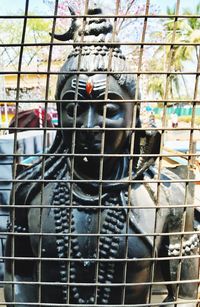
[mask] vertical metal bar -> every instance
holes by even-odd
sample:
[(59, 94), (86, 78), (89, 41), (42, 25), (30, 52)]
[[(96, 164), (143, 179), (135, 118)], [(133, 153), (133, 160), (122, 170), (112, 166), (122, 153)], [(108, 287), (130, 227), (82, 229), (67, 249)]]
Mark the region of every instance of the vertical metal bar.
[[(25, 1), (24, 15), (22, 33), (20, 51), (19, 55), (18, 70), (20, 73), (22, 66), (23, 55), (24, 49), (24, 45), (26, 33), (27, 19), (28, 12), (29, 6), (29, 0)], [(14, 233), (15, 227), (15, 189), (16, 187), (14, 181), (13, 184), (11, 195), (12, 202), (10, 205), (10, 217), (12, 228), (12, 232)], [(12, 172), (13, 178), (16, 178), (17, 170), (17, 158), (15, 155), (17, 151), (17, 133), (16, 129), (14, 134), (13, 155), (13, 170)], [(18, 101), (20, 97), (20, 87), (21, 77), (19, 73), (17, 76), (16, 103), (16, 117), (15, 128), (18, 127), (18, 115), (19, 105)], [(14, 234), (11, 239), (11, 257), (15, 257), (15, 234)], [(15, 259), (14, 259), (12, 263), (11, 273), (13, 283), (15, 280)], [(12, 285), (12, 301), (15, 302), (15, 289), (16, 287), (14, 282)]]
[[(74, 166), (74, 157), (76, 142), (76, 138), (77, 118), (77, 104), (75, 104), (75, 106), (73, 116), (73, 121), (72, 140), (71, 151), (72, 155), (70, 160), (71, 166), (70, 176), (72, 180), (74, 179), (74, 175), (75, 171)], [(69, 213), (69, 221), (70, 219), (69, 226), (69, 231), (71, 234), (71, 228), (73, 201), (73, 195), (74, 183), (70, 183), (70, 203), (71, 209)], [(70, 276), (71, 262), (67, 264), (68, 274), (68, 278), (69, 284), (67, 294), (67, 304), (70, 304), (70, 292), (72, 287), (70, 285)], [(78, 73), (74, 73), (76, 74), (76, 82), (75, 95), (74, 99), (78, 101), (79, 89), (79, 80), (80, 76)], [(81, 44), (84, 40), (84, 32), (86, 24), (86, 18), (84, 17), (82, 21), (82, 26), (83, 30), (81, 36)], [(79, 55), (78, 56), (78, 60), (77, 71), (80, 71), (81, 60), (82, 52), (82, 48), (80, 47)], [(69, 236), (69, 240), (68, 257), (73, 261), (71, 250), (71, 240), (72, 240), (71, 236)], [(84, 15), (86, 15), (88, 10), (89, 0), (85, 0), (84, 9)]]
[[(103, 187), (101, 182), (104, 177), (103, 171), (104, 163), (105, 141), (105, 130), (102, 130), (101, 137), (101, 147), (100, 151), (101, 155), (99, 169), (99, 199), (98, 204), (100, 208), (102, 205), (102, 189)], [(108, 65), (107, 69), (108, 73), (106, 75), (106, 86), (105, 90), (104, 99), (106, 102), (108, 99), (108, 88), (110, 80), (109, 79), (109, 72), (111, 71), (112, 59), (113, 49), (111, 46), (109, 50), (108, 61)], [(117, 21), (118, 11), (119, 13), (120, 0), (116, 0), (115, 6), (115, 10), (116, 14), (115, 15), (113, 29), (112, 33), (111, 42), (115, 42), (116, 31)], [(95, 281), (96, 285), (98, 283), (99, 269), (100, 262), (99, 255), (100, 245), (100, 236), (97, 236), (97, 259), (99, 259), (96, 263), (95, 274)], [(106, 128), (106, 122), (107, 104), (103, 104), (103, 120), (102, 127), (99, 128), (102, 129)], [(101, 217), (102, 213), (101, 209), (99, 210), (98, 211), (98, 234), (100, 234), (101, 228)], [(95, 304), (97, 304), (97, 302), (98, 296), (97, 296), (99, 288), (97, 285), (95, 288)], [(95, 103), (99, 103), (98, 101)]]
[[(167, 123), (166, 118), (167, 113), (166, 111), (167, 105), (165, 101), (168, 97), (168, 92), (170, 80), (170, 74), (173, 56), (173, 51), (174, 47), (173, 44), (175, 41), (176, 32), (177, 26), (177, 19), (179, 18), (175, 18), (172, 37), (170, 48), (170, 53), (167, 65), (167, 70), (169, 73), (167, 76), (165, 85), (164, 104), (163, 116), (162, 125), (161, 140), (161, 144), (160, 148), (162, 154), (162, 150), (164, 146), (164, 139), (166, 124)], [(154, 232), (156, 233), (157, 229), (158, 213), (160, 201), (161, 184), (163, 183), (159, 182), (158, 181), (157, 185), (156, 208), (155, 213)], [(163, 154), (159, 155), (158, 166), (158, 177), (160, 180), (160, 176), (162, 167), (162, 155)], [(153, 284), (155, 272), (155, 262), (154, 260), (151, 266), (151, 275), (150, 280)], [(152, 257), (154, 258), (156, 255), (156, 243), (158, 238), (155, 235), (153, 238), (153, 250)], [(150, 286), (149, 291), (149, 297), (148, 301), (150, 304), (152, 297), (152, 290), (153, 290), (152, 286)], [(177, 0), (176, 5), (176, 14), (178, 15), (179, 12), (180, 2), (181, 1)], [(163, 128), (164, 125), (164, 130)]]
[[(167, 67), (167, 72), (169, 73), (166, 78), (165, 89), (164, 99), (166, 99), (168, 98), (168, 94), (170, 81), (170, 73), (173, 57), (174, 47), (173, 43), (175, 42), (176, 33), (177, 29), (177, 25), (178, 17), (175, 17), (174, 22), (174, 24), (172, 36), (170, 48), (170, 52)], [(177, 0), (176, 3), (176, 10), (175, 14), (177, 15), (179, 14), (180, 4), (180, 0)], [(178, 298), (178, 288), (176, 287), (175, 299)], [(166, 117), (166, 103), (164, 103), (164, 113)], [(161, 144), (163, 145), (163, 133), (161, 136)], [(160, 158), (159, 161), (159, 165), (160, 165), (162, 161)], [(180, 281), (180, 277), (178, 281), (177, 279), (178, 283)], [(160, 175), (159, 173), (159, 177), (160, 179)], [(185, 217), (184, 215), (183, 219)], [(165, 122), (166, 124), (166, 119)], [(163, 146), (161, 147), (163, 148)]]
[[(43, 231), (42, 218), (43, 214), (44, 196), (44, 191), (45, 186), (44, 182), (41, 183), (40, 198), (40, 204), (39, 213), (40, 211), (39, 220), (39, 232), (38, 239), (39, 237), (38, 248), (38, 254), (37, 271), (38, 275), (37, 279), (38, 285), (38, 304), (42, 304), (42, 275), (41, 277), (42, 271), (42, 253), (43, 235)], [(46, 128), (47, 126), (47, 108), (49, 96), (50, 74), (53, 46), (54, 45), (50, 44), (49, 51), (47, 66), (47, 73), (45, 91), (45, 96), (44, 119), (42, 118), (43, 123), (44, 123), (43, 127)], [(56, 23), (56, 18), (58, 6), (58, 0), (55, 0), (54, 13), (54, 15), (52, 27), (52, 32), (54, 35)], [(47, 130), (43, 128), (43, 138), (42, 153), (45, 153), (47, 144)], [(46, 179), (44, 178), (45, 168), (45, 158), (46, 157), (42, 156), (41, 165), (41, 180)], [(50, 41), (51, 44), (53, 42), (53, 36), (52, 34)]]
[[(139, 56), (137, 68), (139, 72), (141, 71), (143, 55), (144, 53), (144, 45), (147, 27), (148, 17), (149, 12), (150, 0), (146, 0), (145, 7), (145, 16), (143, 26)], [(141, 75), (137, 73), (136, 88), (136, 92), (135, 99), (138, 100), (136, 104), (133, 108), (132, 121), (132, 128), (134, 129), (136, 124), (137, 118), (136, 119), (137, 113), (137, 107), (138, 105), (141, 111), (141, 102), (140, 100), (139, 102), (140, 96), (140, 79)], [(135, 133), (132, 133), (131, 137), (130, 152), (131, 157), (129, 160), (129, 179), (131, 182), (133, 171), (133, 154), (135, 149), (134, 147), (135, 137)], [(130, 209), (127, 209), (126, 226), (126, 235), (127, 233), (125, 244), (125, 259), (129, 258), (128, 257), (128, 249), (129, 231)], [(128, 186), (128, 206), (131, 206), (131, 197), (132, 183), (130, 182)], [(124, 284), (126, 284), (127, 276), (127, 260), (124, 264), (123, 281)], [(122, 298), (122, 303), (123, 305), (127, 302), (125, 302), (126, 298), (126, 286), (123, 287)]]
[[(187, 212), (189, 215), (190, 208), (188, 208), (189, 188), (189, 181), (185, 183), (185, 194), (184, 207), (182, 223), (182, 227), (181, 232), (182, 230), (181, 240), (180, 244), (181, 244), (180, 249), (180, 253), (182, 256), (183, 252), (183, 246), (184, 234), (186, 230), (186, 218)], [(197, 102), (193, 101), (192, 115), (191, 124), (190, 137), (189, 144), (188, 165), (187, 170), (187, 174), (186, 176), (188, 180), (190, 179), (190, 175), (192, 155), (191, 157), (190, 153), (192, 153), (192, 149), (194, 133), (194, 123), (195, 119), (196, 103)], [(195, 100), (197, 99), (198, 91), (199, 80), (200, 64), (200, 54), (197, 60), (197, 70), (195, 84), (193, 98)], [(180, 281), (181, 277), (181, 272), (183, 261), (183, 259), (180, 259), (177, 270), (177, 281)], [(179, 295), (180, 287), (180, 283), (177, 283), (176, 291), (176, 295), (175, 299), (177, 299)]]

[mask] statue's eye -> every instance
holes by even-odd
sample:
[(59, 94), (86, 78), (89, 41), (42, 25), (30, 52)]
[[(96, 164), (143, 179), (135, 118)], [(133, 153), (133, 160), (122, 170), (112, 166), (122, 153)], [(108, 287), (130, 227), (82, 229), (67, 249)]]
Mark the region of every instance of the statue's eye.
[(120, 108), (118, 104), (114, 103), (109, 103), (107, 104), (106, 113), (106, 117), (109, 118), (115, 117), (115, 116), (119, 114), (120, 110)]
[(76, 115), (77, 117), (81, 116), (84, 111), (84, 108), (82, 104), (80, 103), (79, 102), (76, 106), (76, 103), (67, 103), (65, 107), (65, 112), (67, 112), (67, 115), (70, 117), (74, 117), (76, 111)]
[(75, 103), (67, 103), (65, 108), (65, 112), (66, 111), (68, 116), (70, 117), (74, 117), (74, 113)]
[(85, 111), (85, 106), (84, 108), (83, 102), (82, 104), (81, 102), (77, 104), (77, 110), (76, 111), (77, 117), (81, 116)]

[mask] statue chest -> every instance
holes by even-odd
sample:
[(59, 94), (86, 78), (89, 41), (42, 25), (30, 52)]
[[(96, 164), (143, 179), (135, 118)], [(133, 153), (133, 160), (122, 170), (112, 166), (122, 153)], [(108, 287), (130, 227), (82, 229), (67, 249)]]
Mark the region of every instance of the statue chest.
[[(138, 280), (138, 272), (144, 272), (148, 275), (150, 260), (136, 261), (140, 258), (150, 258), (151, 253), (151, 249), (145, 240), (138, 236), (131, 224), (126, 209), (108, 200), (103, 202), (104, 208), (91, 208), (88, 204), (87, 209), (83, 208), (83, 203), (74, 202), (72, 207), (68, 203), (59, 205), (55, 202), (48, 208), (31, 208), (29, 211), (29, 231), (32, 233), (42, 233), (42, 236), (31, 236), (31, 244), (33, 252), (37, 258), (40, 254), (42, 258), (55, 258), (59, 261), (53, 261), (49, 267), (49, 261), (42, 261), (41, 266), (41, 276), (42, 280), (58, 281), (65, 283), (70, 282), (75, 285), (71, 287), (70, 297), (73, 303), (90, 304), (94, 303), (96, 287), (88, 286), (80, 287), (75, 284), (82, 283), (91, 285), (93, 283), (104, 283), (107, 287), (99, 287), (97, 295), (98, 304), (103, 304), (120, 299), (121, 289), (117, 297), (115, 289), (109, 286), (110, 284), (123, 281), (123, 272), (127, 268), (127, 282), (133, 282)], [(67, 287), (62, 286), (62, 301), (65, 302), (68, 294)], [(126, 265), (126, 261), (119, 261), (125, 258), (134, 259), (134, 261)], [(70, 262), (66, 261), (66, 258), (70, 258)]]
[[(150, 256), (150, 249), (146, 242), (142, 240), (140, 236), (137, 236), (127, 217), (126, 211), (119, 207), (101, 210), (85, 210), (74, 208), (72, 210), (68, 210), (64, 208), (44, 208), (43, 210), (36, 208), (30, 209), (29, 214), (29, 231), (36, 233), (42, 232), (42, 253), (44, 257), (51, 257), (68, 258), (68, 251), (70, 246), (72, 258), (122, 258), (126, 257), (131, 258), (141, 258)], [(32, 247), (35, 255), (38, 255), (39, 237), (33, 236), (31, 239), (32, 243)]]

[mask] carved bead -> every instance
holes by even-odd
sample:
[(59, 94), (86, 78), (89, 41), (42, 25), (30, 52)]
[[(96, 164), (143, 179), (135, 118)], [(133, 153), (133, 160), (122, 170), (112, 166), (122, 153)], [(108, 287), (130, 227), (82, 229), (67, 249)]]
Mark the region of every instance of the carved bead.
[(104, 244), (103, 247), (107, 252), (110, 248), (110, 246), (108, 244)]
[(71, 281), (74, 281), (76, 279), (76, 275), (74, 274), (72, 274), (70, 275)]
[(60, 246), (63, 245), (63, 240), (61, 239), (57, 239), (56, 242), (56, 244)]
[(70, 273), (75, 273), (76, 271), (76, 269), (74, 267), (70, 266)]
[(124, 223), (122, 223), (118, 221), (117, 225), (120, 230), (122, 230), (124, 227)]
[[(105, 299), (109, 299), (110, 293), (104, 293), (103, 296)], [(107, 291), (105, 290), (110, 288), (105, 288), (104, 291)]]
[(60, 275), (63, 277), (67, 276), (66, 275), (66, 271), (62, 270), (61, 272), (60, 270)]
[(114, 248), (118, 248), (119, 244), (115, 242), (112, 242), (111, 246)]
[(100, 51), (99, 54), (103, 56), (107, 55), (106, 54), (106, 52), (104, 51)]
[(105, 281), (104, 280), (104, 276), (103, 275), (99, 275), (98, 277), (98, 281), (101, 282)]
[(94, 297), (90, 297), (88, 301), (88, 302), (93, 304), (95, 301)]
[(78, 292), (77, 291), (74, 295), (75, 300), (76, 299), (79, 299), (80, 296)]
[(78, 252), (74, 255), (78, 258), (81, 258), (81, 254), (82, 253)]
[(61, 270), (62, 272), (62, 270), (65, 271), (66, 270), (66, 266), (63, 262), (60, 264)]
[(117, 243), (118, 243), (120, 239), (118, 238), (120, 237), (113, 237), (113, 241)]
[(104, 290), (106, 293), (110, 293), (111, 292), (111, 288), (109, 287), (105, 287)]
[(113, 231), (114, 232), (117, 230), (115, 226), (111, 224), (109, 224), (109, 230)]
[(105, 237), (104, 238), (104, 242), (108, 244), (109, 244), (112, 239), (112, 238), (107, 236)]
[(60, 214), (60, 209), (58, 208), (54, 208), (54, 214), (56, 217), (56, 214)]
[(62, 218), (67, 218), (66, 210), (62, 210), (61, 213)]
[(71, 240), (72, 247), (73, 246), (74, 246), (78, 244), (78, 239), (75, 237), (74, 236)]
[(55, 215), (55, 219), (56, 221), (61, 218), (61, 216), (60, 212), (57, 212)]
[(64, 247), (62, 246), (58, 246), (57, 249), (59, 253), (63, 253), (64, 251)]
[(107, 222), (104, 223), (104, 228), (107, 229), (109, 229), (109, 223)]
[(190, 247), (188, 246), (186, 246), (185, 249), (186, 252), (190, 252)]
[(102, 257), (106, 258), (108, 254), (106, 251), (102, 250), (101, 249), (101, 253)]
[(109, 274), (107, 274), (107, 280), (112, 281), (113, 277), (113, 275)]
[(61, 226), (62, 222), (61, 224), (61, 220), (56, 220), (55, 223), (56, 226)]
[(79, 249), (79, 246), (77, 245), (76, 244), (73, 248), (73, 249), (76, 253)]
[(56, 226), (56, 231), (59, 232), (57, 233), (62, 232), (62, 227), (60, 226)]
[(115, 257), (117, 253), (117, 250), (111, 249), (110, 252), (111, 256)]
[[(62, 223), (62, 225), (63, 229), (67, 230), (68, 226), (68, 224), (69, 223), (66, 222)], [(66, 234), (66, 231), (65, 232)]]
[(77, 293), (77, 288), (76, 287), (72, 287), (72, 289), (71, 289), (73, 293)]
[(67, 283), (65, 282), (67, 282), (67, 278), (68, 277), (65, 276), (61, 277), (61, 282)]

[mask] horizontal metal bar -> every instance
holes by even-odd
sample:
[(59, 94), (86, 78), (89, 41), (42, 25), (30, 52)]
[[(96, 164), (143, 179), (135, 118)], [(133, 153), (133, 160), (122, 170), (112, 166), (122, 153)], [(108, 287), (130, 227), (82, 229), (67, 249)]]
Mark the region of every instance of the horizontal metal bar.
[[(43, 307), (41, 306), (48, 307), (78, 307), (78, 306), (82, 307), (83, 305), (81, 304), (75, 303), (77, 304), (66, 303), (68, 302), (61, 304), (55, 303), (51, 303), (33, 302), (35, 303), (29, 302), (20, 302), (20, 306), (24, 306), (27, 307), (27, 303), (29, 307), (30, 306), (34, 306)], [(179, 299), (181, 300), (177, 300), (173, 301), (173, 304), (179, 306), (179, 304), (183, 304), (183, 303), (187, 304), (198, 303), (200, 302), (200, 299), (195, 299), (191, 300), (187, 299), (188, 300)], [(156, 307), (158, 306), (158, 302), (154, 303), (150, 302), (152, 303), (133, 304), (123, 305), (124, 306), (133, 307)], [(121, 307), (123, 306), (121, 304), (104, 304), (103, 306), (108, 307)], [(169, 302), (159, 302), (159, 306), (169, 306)], [(19, 304), (17, 302), (13, 301), (11, 302), (6, 302), (6, 304), (7, 306), (15, 304)], [(102, 307), (102, 304), (101, 305), (97, 304), (92, 304), (92, 306), (97, 307)], [(85, 304), (84, 303), (84, 307), (91, 307), (91, 304)], [(5, 301), (4, 303), (0, 304), (5, 306)]]
[[(196, 204), (176, 205), (166, 206), (168, 205), (160, 205), (160, 203), (158, 207), (158, 205), (152, 206), (145, 206), (141, 205), (140, 207), (137, 207), (137, 210), (141, 209), (155, 209), (153, 210), (162, 209), (173, 209), (177, 208), (181, 209), (192, 208), (197, 208), (197, 206)], [(1, 208), (4, 208), (10, 211), (19, 208), (26, 208), (30, 209), (37, 208), (41, 209), (48, 208), (60, 208), (60, 206), (45, 205), (45, 204), (38, 205), (26, 204), (28, 205), (22, 204), (20, 205), (1, 205)], [(76, 208), (80, 208), (84, 209), (85, 208), (98, 209), (98, 211), (99, 211), (112, 208), (110, 206), (106, 206), (96, 205), (97, 206), (92, 205), (88, 207), (84, 206), (81, 207), (77, 205), (65, 205), (64, 208), (71, 208), (69, 209)], [(135, 208), (131, 205), (125, 205), (124, 204), (123, 209), (133, 209)], [(191, 234), (196, 233), (196, 231), (194, 232), (187, 232)], [(154, 234), (161, 235), (161, 233), (160, 233), (156, 233)], [(0, 216), (4, 215), (6, 214), (0, 214)], [(2, 234), (4, 234), (4, 232), (0, 232)], [(120, 209), (122, 208), (121, 206)], [(176, 234), (178, 233), (177, 231)]]
[(69, 262), (74, 262), (78, 263), (86, 261), (90, 261), (97, 264), (97, 263), (102, 262), (119, 263), (119, 262), (126, 263), (130, 263), (148, 261), (153, 261), (160, 262), (168, 260), (175, 260), (196, 259), (200, 259), (200, 255), (190, 255), (186, 256), (176, 256), (160, 257), (138, 258), (131, 258), (133, 259), (127, 258), (120, 258), (104, 259), (100, 258), (96, 259), (92, 258), (69, 258), (65, 257), (61, 258), (39, 257), (20, 257), (14, 256), (16, 257), (10, 257), (2, 256), (0, 259), (4, 261), (6, 260), (13, 261), (17, 260), (18, 261), (23, 261), (46, 262), (46, 261), (53, 262), (61, 262), (65, 261), (71, 263)]
[(155, 127), (157, 128), (151, 127), (140, 127), (142, 128), (136, 127), (123, 127), (117, 128), (105, 127), (95, 128), (71, 127), (41, 127), (43, 128), (37, 127), (2, 127), (1, 130), (13, 130), (21, 131), (19, 130), (28, 131), (47, 131), (45, 130), (52, 131), (60, 131), (58, 130), (67, 131), (99, 131), (97, 132), (102, 131), (100, 132), (107, 131), (155, 131), (199, 131), (199, 127), (183, 127), (171, 128), (167, 127), (163, 126), (165, 127)]
[[(0, 235), (7, 235), (15, 237), (22, 236), (38, 236), (42, 238), (44, 236), (54, 237), (65, 236), (73, 238), (74, 237), (113, 237), (114, 234), (92, 233), (75, 233), (71, 232), (67, 233), (65, 232), (57, 234), (59, 233), (55, 233), (37, 232), (39, 233), (33, 232), (17, 232), (9, 231), (7, 232), (3, 231), (5, 232), (0, 232)], [(117, 237), (127, 238), (138, 237), (147, 237), (145, 236), (152, 237), (163, 237), (168, 236), (168, 237), (172, 236), (185, 235), (200, 235), (200, 231), (197, 231), (193, 230), (195, 231), (169, 232), (156, 232), (150, 233), (152, 232), (146, 233), (126, 233), (116, 234)], [(200, 255), (193, 255), (195, 257), (200, 257)], [(32, 206), (29, 206), (29, 209), (32, 209)], [(128, 209), (134, 209), (133, 205), (132, 207)], [(159, 209), (155, 207), (151, 209)], [(186, 257), (188, 257), (193, 256), (191, 255), (190, 255)], [(40, 207), (41, 210), (44, 207)], [(189, 207), (186, 206), (187, 210)], [(147, 208), (145, 209), (149, 209), (151, 208)], [(142, 260), (145, 258), (141, 258)], [(82, 258), (81, 257), (80, 262)], [(23, 208), (25, 207), (20, 207)], [(52, 206), (51, 209), (53, 208)]]
[[(113, 180), (93, 179), (95, 180), (77, 179), (67, 179), (66, 182), (69, 183), (101, 183), (99, 184), (108, 183), (128, 184), (135, 183), (182, 183), (194, 183), (198, 181), (197, 179), (185, 179), (179, 178), (181, 179), (162, 179), (164, 180), (158, 179), (152, 179), (138, 180), (134, 179), (134, 180), (129, 179)], [(28, 183), (35, 183), (35, 179), (3, 179), (5, 180), (0, 180), (0, 182), (9, 183), (17, 183), (21, 182)], [(63, 180), (61, 179), (39, 179), (40, 183), (46, 183), (63, 182)]]
[(199, 18), (199, 15), (193, 14), (190, 15), (186, 14), (158, 14), (154, 15), (148, 14), (135, 15), (131, 14), (126, 15), (124, 14), (118, 14), (117, 16), (112, 14), (92, 15), (88, 14), (82, 15), (83, 14), (72, 16), (74, 15), (33, 15), (29, 14), (31, 15), (0, 15), (0, 18), (3, 19), (42, 19), (40, 18), (49, 19), (74, 19), (72, 18), (81, 19), (85, 19), (89, 18), (96, 19), (94, 18), (101, 19), (107, 18), (112, 19), (142, 19), (147, 18), (154, 19), (165, 18), (170, 19), (175, 18), (173, 19), (186, 18)]
[[(142, 154), (144, 153), (138, 154), (116, 154), (118, 153), (109, 154), (105, 153), (101, 154), (94, 154), (86, 153), (88, 154), (68, 153), (45, 153), (29, 154), (14, 153), (12, 154), (1, 154), (0, 152), (0, 158), (7, 157), (11, 157), (9, 158), (16, 157), (34, 157), (38, 158), (47, 157), (65, 157), (69, 158), (78, 157), (86, 157), (84, 156), (91, 157), (122, 157), (120, 158), (126, 157), (130, 158), (139, 157), (149, 157), (149, 154)], [(177, 153), (172, 153), (174, 152), (170, 153), (151, 154), (151, 157), (160, 158), (168, 158), (179, 157), (186, 158), (195, 157), (199, 157), (199, 153), (181, 153), (183, 152)], [(10, 162), (8, 162), (7, 161), (7, 165), (10, 165)], [(0, 160), (0, 165), (2, 165), (1, 161)], [(6, 163), (2, 163), (5, 165)], [(165, 151), (165, 146), (164, 149)]]
[[(64, 74), (71, 75), (79, 75), (85, 73), (85, 72), (77, 70), (76, 72), (72, 71), (39, 71), (39, 72), (35, 70), (33, 71), (17, 71), (15, 70), (11, 71), (7, 71), (3, 70), (5, 71), (0, 71), (0, 75), (23, 75), (27, 74), (28, 75), (32, 75), (34, 74), (38, 76), (39, 75), (66, 75)], [(126, 74), (137, 75), (199, 75), (200, 73), (195, 71), (180, 71), (182, 72), (176, 71), (177, 72), (171, 71), (143, 71), (141, 70), (137, 71), (131, 70), (133, 71), (117, 71), (117, 73), (122, 75)], [(116, 71), (89, 71), (91, 72), (87, 72), (87, 75), (99, 74), (102, 75), (115, 75)]]
[[(50, 282), (44, 281), (46, 282), (24, 281), (4, 281), (3, 284), (16, 285), (49, 285), (56, 286), (54, 285), (60, 286), (64, 286), (62, 285), (69, 286), (75, 286), (88, 287), (92, 286), (94, 287), (96, 286), (101, 287), (105, 287), (105, 283), (93, 282), (95, 283), (84, 283), (64, 282), (58, 282), (52, 281), (54, 282)], [(189, 280), (185, 280), (165, 281), (160, 281), (146, 282), (130, 283), (126, 282), (118, 283), (109, 283), (109, 287), (116, 288), (114, 287), (124, 286), (128, 287), (142, 285), (149, 285), (147, 286), (154, 285), (174, 285), (190, 283), (198, 283), (199, 281), (199, 279), (191, 279)]]
[[(57, 42), (40, 43), (42, 42), (26, 43), (27, 42), (21, 43), (2, 43), (1, 42), (0, 47), (22, 47), (20, 46), (27, 47), (48, 46), (98, 46), (105, 46), (105, 42), (76, 42), (70, 43), (72, 42), (66, 42), (62, 43), (55, 41)], [(115, 41), (117, 42), (106, 42), (106, 46), (110, 47), (110, 48), (118, 46), (199, 46), (199, 43), (185, 42), (175, 42), (177, 41), (171, 42), (131, 42), (129, 41), (125, 42), (121, 42)]]
[[(46, 104), (55, 103), (73, 102), (75, 103), (80, 102), (80, 99), (69, 99), (65, 100), (64, 98), (63, 100), (49, 99), (48, 100), (41, 99), (34, 100), (29, 98), (25, 100), (23, 99), (1, 99), (0, 104), (5, 103), (16, 103), (16, 102), (28, 104), (31, 103), (41, 104), (39, 103), (48, 103)], [(170, 103), (183, 103), (188, 104), (188, 98), (187, 100), (183, 99), (155, 99), (157, 100), (149, 99), (141, 99), (137, 98), (139, 99), (127, 99), (121, 100), (115, 99), (114, 101), (117, 103), (148, 103), (146, 102), (153, 103), (161, 103), (165, 104)], [(108, 99), (85, 99), (81, 101), (87, 102), (88, 101), (92, 103), (107, 103)], [(197, 99), (189, 99), (189, 104), (200, 103), (200, 99), (196, 98)], [(76, 72), (75, 75), (79, 75)]]

